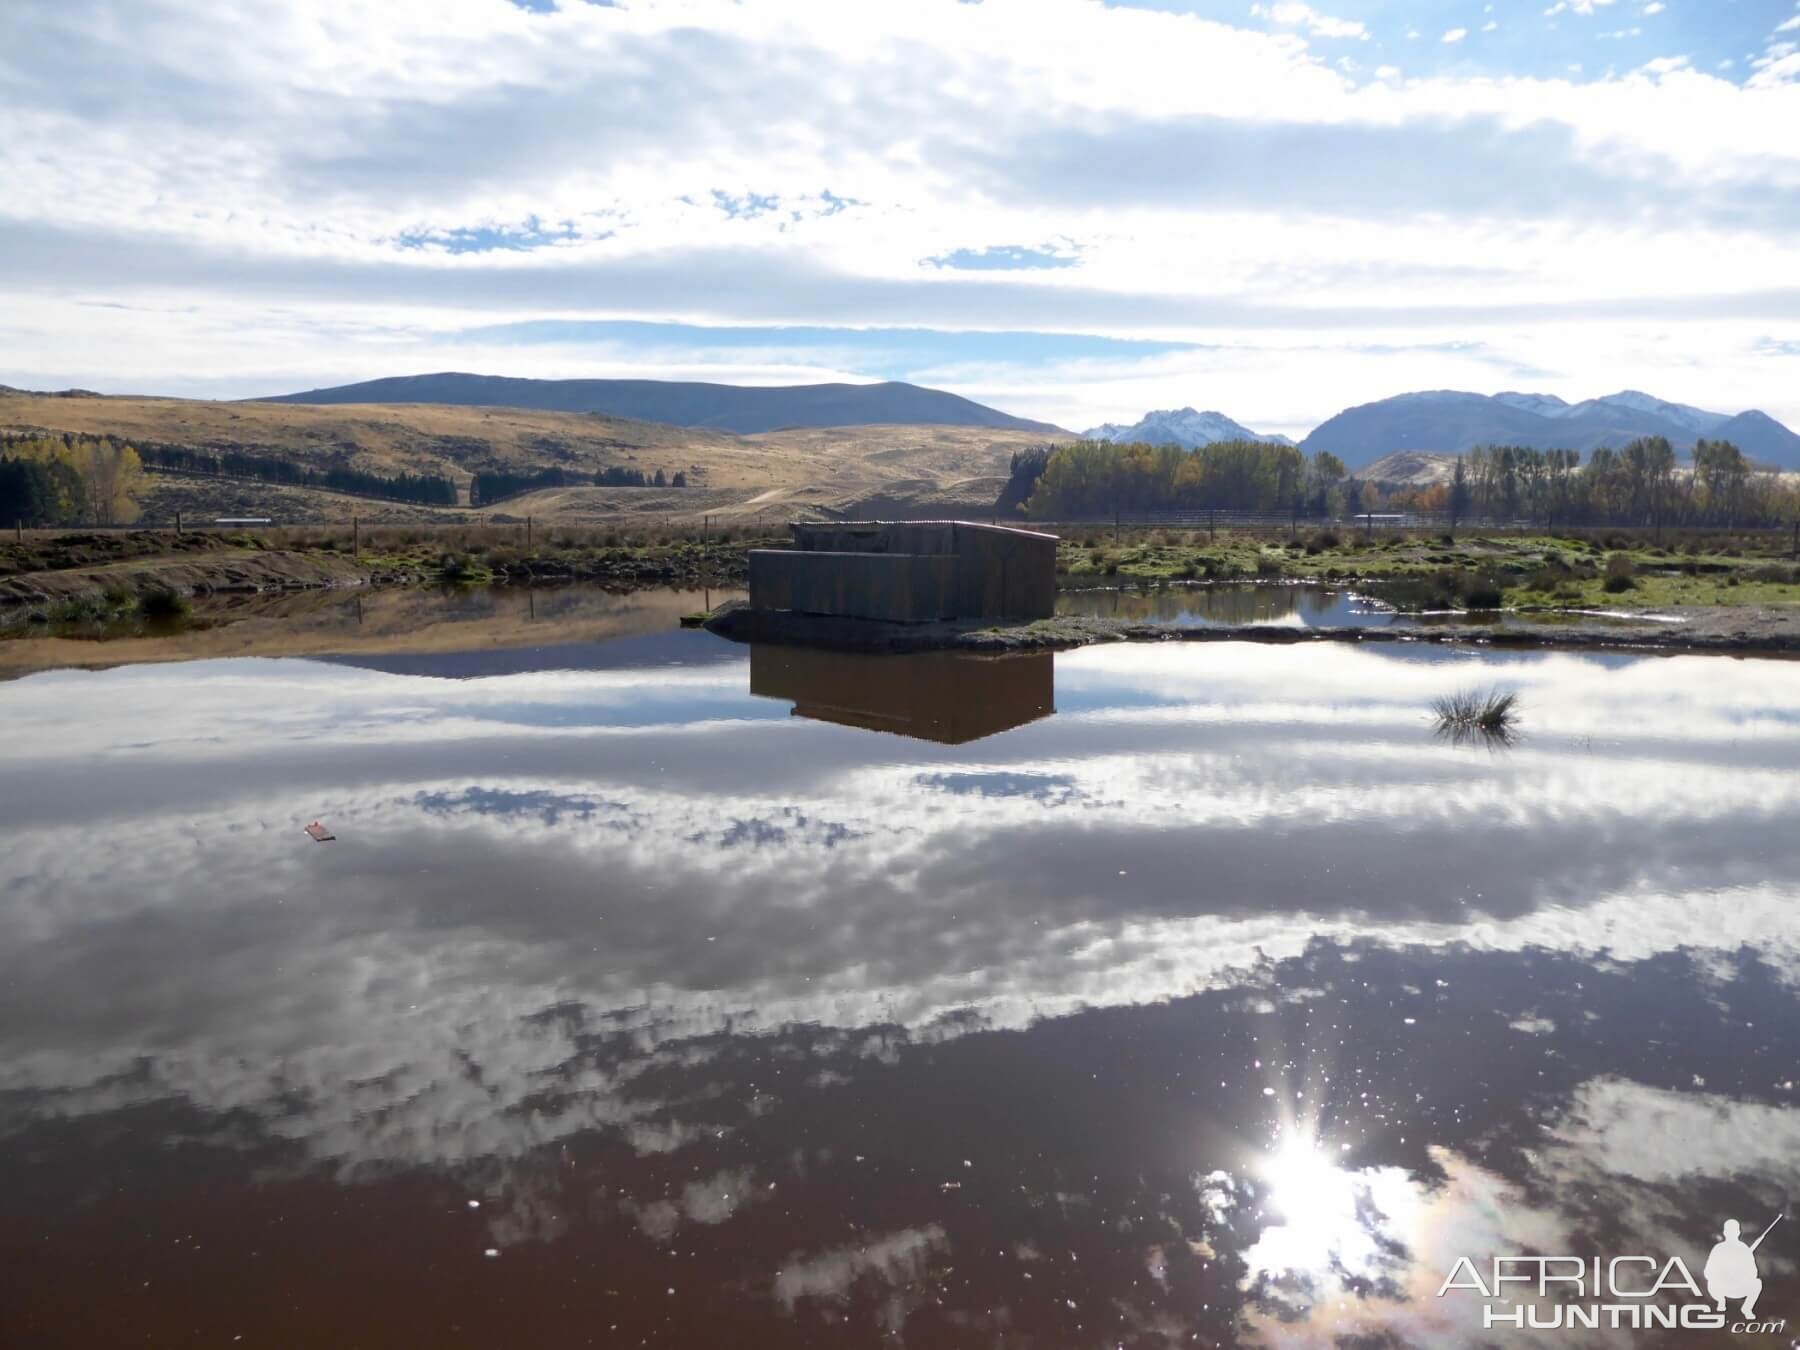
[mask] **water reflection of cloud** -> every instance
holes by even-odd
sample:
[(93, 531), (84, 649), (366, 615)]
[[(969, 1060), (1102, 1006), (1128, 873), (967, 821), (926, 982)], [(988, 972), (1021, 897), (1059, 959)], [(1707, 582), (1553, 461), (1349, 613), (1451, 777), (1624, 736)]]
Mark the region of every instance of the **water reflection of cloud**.
[[(898, 1290), (918, 1284), (929, 1259), (948, 1250), (945, 1232), (936, 1225), (884, 1234), (867, 1241), (806, 1256), (797, 1253), (786, 1262), (774, 1278), (774, 1297), (790, 1314), (806, 1298), (841, 1304), (847, 1304), (852, 1288), (863, 1279)], [(904, 1300), (897, 1302), (891, 1297), (884, 1301), (883, 1322), (889, 1333), (898, 1331), (907, 1311)]]
[[(599, 1134), (646, 1159), (708, 1154), (664, 1191), (616, 1196), (613, 1219), (649, 1235), (756, 1221), (718, 1206), (775, 1174), (723, 1151), (752, 1118), (743, 1055), (794, 1065), (771, 1111), (870, 1091), (871, 1075), (934, 1054), (1195, 1002), (1183, 1055), (1278, 1044), (1276, 1091), (1317, 1084), (1366, 1042), (1366, 1092), (1312, 1123), (1326, 1153), (1272, 1180), (1281, 1213), (1254, 1222), (1255, 1159), (1233, 1164), (1226, 1231), (1184, 1231), (1244, 1262), (1254, 1325), (1302, 1333), (1397, 1327), (1416, 1343), (1457, 1343), (1418, 1288), (1458, 1244), (1566, 1240), (1600, 1221), (1567, 1196), (1605, 1195), (1652, 1235), (1695, 1241), (1668, 1194), (1735, 1171), (1773, 1182), (1791, 1170), (1785, 1096), (1741, 1078), (1745, 1062), (1775, 1063), (1800, 977), (1800, 842), (1786, 826), (1800, 800), (1792, 675), (1754, 662), (1515, 660), (1506, 677), (1531, 688), (1531, 740), (1505, 761), (1446, 756), (1430, 743), (1424, 696), (1469, 681), (1461, 660), (1207, 647), (1081, 653), (1059, 669), (1086, 707), (967, 748), (898, 741), (832, 726), (739, 717), (743, 691), (728, 678), (605, 673), (441, 684), (274, 662), (267, 676), (200, 671), (207, 687), (129, 674), (18, 682), (22, 756), (0, 766), (0, 934), (0, 1129), (178, 1098), (233, 1124), (218, 1138), (278, 1140), (353, 1177), (402, 1166), (506, 1165), (526, 1175), (549, 1146)], [(793, 1254), (776, 1302), (842, 1308), (846, 1290), (910, 1289), (953, 1236), (937, 1213), (905, 1211), (864, 1243)], [(1471, 1031), (1515, 1098), (1400, 1099), (1428, 1026), (1485, 979)], [(1223, 1096), (1205, 1107), (1254, 1137), (1266, 1105), (1223, 1058), (1205, 1067)], [(1523, 1190), (1497, 1158), (1524, 1140), (1568, 1195)], [(495, 1241), (550, 1240), (549, 1199), (522, 1204)], [(1686, 1019), (1684, 1053), (1637, 1046), (1665, 1008)], [(45, 721), (75, 692), (86, 715), (60, 750)], [(1348, 1021), (1353, 969), (1392, 1002)], [(1588, 704), (1599, 692), (1634, 709), (1624, 737)], [(1184, 1246), (1158, 1238), (1163, 1282), (1182, 1289)], [(339, 843), (315, 847), (297, 829), (319, 815), (339, 829)], [(1484, 1141), (1457, 1112), (1485, 1110), (1505, 1139)], [(1404, 982), (1375, 973), (1382, 951), (1411, 963)], [(1737, 1077), (1704, 1062), (1701, 1032)]]
[(972, 795), (984, 798), (1024, 798), (1041, 803), (1061, 805), (1085, 796), (1077, 785), (1074, 775), (1065, 773), (1030, 773), (1001, 770), (984, 771), (921, 773), (913, 780), (918, 786), (957, 795)]

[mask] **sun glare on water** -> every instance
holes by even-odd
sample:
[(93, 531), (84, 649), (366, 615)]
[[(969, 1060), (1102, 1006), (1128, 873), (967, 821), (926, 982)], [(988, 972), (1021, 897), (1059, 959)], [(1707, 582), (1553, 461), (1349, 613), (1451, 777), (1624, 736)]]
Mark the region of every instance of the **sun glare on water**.
[(1349, 1170), (1338, 1163), (1341, 1150), (1302, 1129), (1289, 1130), (1260, 1164), (1264, 1225), (1256, 1242), (1244, 1255), (1252, 1279), (1259, 1274), (1325, 1291), (1345, 1282), (1391, 1276), (1419, 1216), (1420, 1195), (1401, 1169), (1384, 1168)]

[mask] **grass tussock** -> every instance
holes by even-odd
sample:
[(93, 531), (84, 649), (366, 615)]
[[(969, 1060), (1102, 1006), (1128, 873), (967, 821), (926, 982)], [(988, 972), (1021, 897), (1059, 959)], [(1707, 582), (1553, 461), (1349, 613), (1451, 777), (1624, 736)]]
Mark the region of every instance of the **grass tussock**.
[(1494, 743), (1509, 744), (1516, 737), (1519, 712), (1519, 702), (1517, 692), (1491, 689), (1461, 691), (1434, 699), (1431, 706), (1439, 734), (1457, 741), (1478, 738)]
[(144, 617), (152, 619), (175, 619), (187, 617), (193, 608), (188, 597), (180, 591), (158, 587), (146, 591), (138, 598), (138, 607)]

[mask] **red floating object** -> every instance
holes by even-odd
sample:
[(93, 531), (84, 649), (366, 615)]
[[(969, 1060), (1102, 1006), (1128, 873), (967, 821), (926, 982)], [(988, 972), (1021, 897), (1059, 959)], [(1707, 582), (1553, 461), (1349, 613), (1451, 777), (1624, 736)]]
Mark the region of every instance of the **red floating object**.
[(304, 828), (305, 832), (313, 839), (318, 842), (326, 842), (335, 840), (336, 836), (316, 820)]

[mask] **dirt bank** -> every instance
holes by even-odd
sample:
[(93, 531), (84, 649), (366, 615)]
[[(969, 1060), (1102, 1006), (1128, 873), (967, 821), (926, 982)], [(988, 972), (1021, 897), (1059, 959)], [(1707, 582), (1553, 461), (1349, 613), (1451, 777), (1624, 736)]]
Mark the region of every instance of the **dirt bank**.
[(269, 531), (258, 535), (174, 534), (144, 531), (30, 536), (24, 543), (0, 542), (0, 609), (164, 591), (187, 596), (441, 582), (454, 584), (599, 582), (617, 586), (720, 584), (744, 579), (748, 540), (704, 538), (627, 538), (615, 532), (546, 531), (533, 547), (522, 547), (524, 531), (506, 527), (482, 527), (433, 535), (409, 529), (365, 529), (359, 553), (349, 532)]
[(163, 589), (185, 595), (274, 590), (296, 590), (366, 584), (370, 575), (346, 557), (315, 551), (233, 549), (168, 556), (132, 558), (95, 565), (25, 572), (0, 579), (0, 605), (52, 603), (110, 591), (143, 592)]

